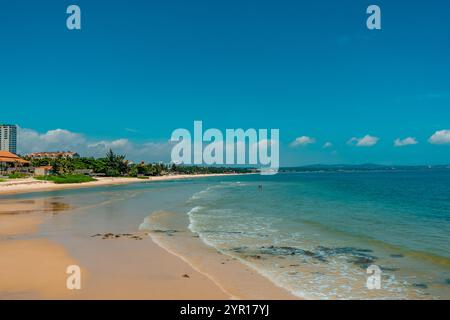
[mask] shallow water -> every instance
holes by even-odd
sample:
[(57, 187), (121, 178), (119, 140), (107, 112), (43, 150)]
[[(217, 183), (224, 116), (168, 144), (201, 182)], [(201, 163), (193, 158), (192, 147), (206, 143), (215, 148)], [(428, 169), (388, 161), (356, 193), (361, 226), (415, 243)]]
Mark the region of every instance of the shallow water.
[[(66, 190), (2, 197), (25, 201), (43, 199), (54, 205), (55, 213), (41, 228), (40, 233), (57, 241), (65, 242), (65, 234), (70, 233), (88, 237), (100, 233), (127, 233), (139, 228), (166, 235), (170, 245), (176, 244), (178, 232), (193, 232), (206, 244), (231, 257), (238, 259), (297, 296), (316, 299), (450, 299), (450, 171), (429, 170), (411, 172), (317, 173), (279, 174), (275, 176), (241, 176), (145, 183), (74, 190)], [(371, 265), (377, 265), (382, 269), (381, 290), (367, 290), (367, 267)], [(160, 211), (170, 212), (170, 222), (157, 218)], [(150, 214), (155, 219), (146, 219)]]
[[(412, 298), (423, 299), (450, 297), (450, 213), (450, 171), (419, 171), (415, 172), (393, 172), (280, 174), (274, 177), (251, 177), (210, 186), (197, 193), (188, 201), (192, 207), (188, 212), (191, 230), (199, 234), (206, 243), (252, 266), (298, 296), (323, 299), (369, 299), (373, 298), (394, 299)], [(376, 264), (382, 271), (381, 290), (367, 290), (367, 267)]]

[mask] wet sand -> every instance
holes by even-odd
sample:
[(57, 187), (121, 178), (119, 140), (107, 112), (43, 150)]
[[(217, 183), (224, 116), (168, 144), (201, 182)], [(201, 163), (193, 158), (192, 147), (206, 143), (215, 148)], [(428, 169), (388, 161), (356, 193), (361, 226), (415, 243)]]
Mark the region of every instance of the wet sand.
[(194, 268), (207, 276), (232, 297), (236, 299), (262, 300), (293, 299), (300, 299), (294, 296), (285, 289), (277, 286), (267, 278), (260, 274), (252, 268), (244, 264), (240, 261), (222, 253), (214, 248), (205, 244), (196, 234), (187, 229), (188, 219), (171, 212), (163, 211), (152, 213), (147, 219), (145, 223), (141, 224), (140, 230), (147, 230), (154, 241), (167, 250), (171, 252), (190, 264)]
[[(68, 241), (73, 244), (70, 250), (60, 244), (49, 240), (35, 232), (40, 224), (50, 217), (44, 200), (31, 203), (23, 203), (3, 200), (0, 205), (0, 299), (170, 299), (226, 299), (230, 297), (203, 275), (193, 269), (186, 263), (156, 245), (148, 238), (141, 241), (126, 239), (107, 240), (90, 238), (73, 238)], [(80, 265), (82, 273), (82, 290), (67, 290), (66, 285), (67, 276), (66, 271), (69, 265)], [(68, 211), (63, 214), (72, 214)]]
[[(175, 252), (166, 249), (154, 242), (147, 232), (132, 229), (126, 234), (119, 234), (82, 236), (75, 233), (64, 236), (64, 241), (58, 241), (39, 230), (53, 214), (76, 215), (69, 207), (47, 198), (33, 200), (0, 200), (0, 299), (227, 299), (236, 298), (259, 299), (270, 299), (293, 298), (284, 290), (277, 287), (263, 277), (236, 261), (225, 261), (218, 253), (206, 248), (195, 252), (196, 257), (205, 261), (204, 265), (194, 265), (187, 259)], [(81, 269), (82, 290), (69, 290), (66, 286), (68, 275), (66, 271), (69, 265), (78, 265)], [(68, 224), (63, 227), (70, 231), (70, 218)], [(214, 267), (216, 272), (207, 272)]]

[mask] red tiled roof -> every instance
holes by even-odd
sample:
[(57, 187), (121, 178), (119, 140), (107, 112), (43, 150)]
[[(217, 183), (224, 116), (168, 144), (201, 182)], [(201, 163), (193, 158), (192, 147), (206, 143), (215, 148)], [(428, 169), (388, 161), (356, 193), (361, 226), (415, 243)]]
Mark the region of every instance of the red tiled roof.
[(7, 151), (0, 151), (0, 162), (15, 163), (29, 163), (29, 161), (24, 160), (12, 153)]
[(36, 152), (28, 154), (27, 156), (31, 157), (35, 157), (37, 156), (42, 157), (46, 157), (46, 156), (50, 157), (61, 156), (73, 156), (78, 154), (76, 152), (66, 151), (57, 151), (55, 152)]

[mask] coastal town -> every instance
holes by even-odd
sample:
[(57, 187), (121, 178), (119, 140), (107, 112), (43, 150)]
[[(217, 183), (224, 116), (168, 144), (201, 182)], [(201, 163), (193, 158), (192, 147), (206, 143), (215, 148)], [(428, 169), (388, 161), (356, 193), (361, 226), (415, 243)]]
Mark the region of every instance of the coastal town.
[(0, 186), (13, 185), (34, 182), (51, 182), (57, 184), (70, 184), (92, 182), (108, 178), (119, 178), (148, 179), (152, 177), (170, 177), (186, 175), (225, 174), (250, 173), (251, 169), (239, 168), (185, 166), (160, 162), (156, 163), (134, 162), (127, 159), (125, 155), (116, 154), (111, 150), (107, 150), (104, 157), (98, 158), (82, 156), (75, 151), (66, 151), (44, 150), (37, 152), (27, 153), (22, 155), (17, 152), (17, 147), (19, 143), (17, 125), (0, 124)]

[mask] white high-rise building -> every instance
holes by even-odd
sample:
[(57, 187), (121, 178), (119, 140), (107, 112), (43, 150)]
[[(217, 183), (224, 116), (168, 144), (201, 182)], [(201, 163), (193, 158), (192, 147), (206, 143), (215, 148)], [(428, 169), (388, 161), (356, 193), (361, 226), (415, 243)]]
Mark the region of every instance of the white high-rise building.
[(0, 124), (0, 150), (3, 151), (8, 151), (15, 154), (17, 153), (17, 126), (15, 125)]

